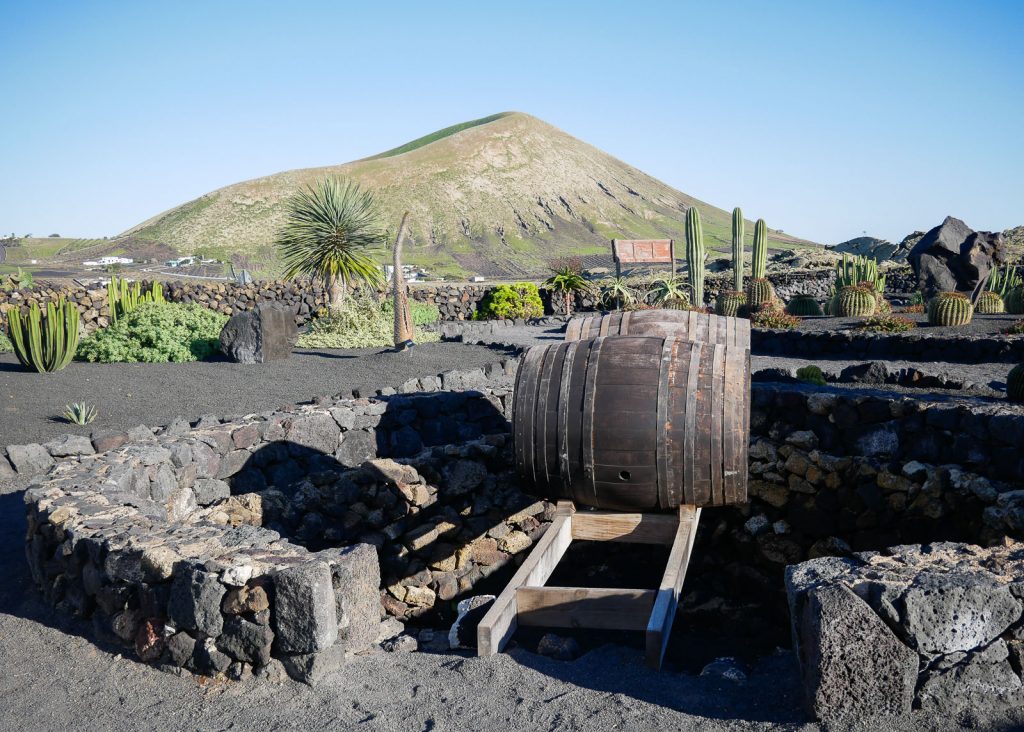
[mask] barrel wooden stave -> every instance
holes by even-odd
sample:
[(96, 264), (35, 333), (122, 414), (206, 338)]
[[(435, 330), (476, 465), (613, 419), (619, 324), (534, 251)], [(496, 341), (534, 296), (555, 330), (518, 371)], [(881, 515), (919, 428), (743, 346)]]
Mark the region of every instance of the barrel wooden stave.
[(670, 511), (682, 503), (709, 506), (746, 502), (749, 425), (749, 351), (743, 347), (691, 342), (672, 337), (620, 336), (573, 341), (531, 348), (523, 358), (517, 376), (513, 412), (516, 465), (537, 494), (550, 499), (570, 499), (581, 505), (613, 510)]
[(750, 347), (750, 323), (748, 319), (723, 316), (695, 311), (658, 309), (653, 310), (616, 312), (605, 314), (582, 314), (571, 318), (566, 327), (565, 339), (569, 341), (616, 335), (641, 335), (680, 338), (684, 340)]

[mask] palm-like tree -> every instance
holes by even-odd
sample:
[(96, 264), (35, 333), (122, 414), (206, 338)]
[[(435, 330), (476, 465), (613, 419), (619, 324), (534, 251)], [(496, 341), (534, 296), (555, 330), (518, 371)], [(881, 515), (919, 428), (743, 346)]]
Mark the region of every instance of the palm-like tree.
[(608, 277), (601, 282), (601, 297), (603, 304), (607, 307), (618, 309), (631, 305), (637, 300), (637, 291), (626, 277), (620, 276)]
[(384, 243), (386, 233), (380, 225), (376, 203), (371, 193), (363, 190), (356, 183), (335, 177), (327, 177), (295, 194), (287, 203), (287, 220), (279, 231), (275, 242), (285, 266), (285, 277), (304, 275), (322, 278), (329, 293), (329, 307), (337, 310), (343, 302), (349, 281), (360, 280), (373, 285), (383, 285), (383, 275), (380, 267), (367, 253)]
[(552, 275), (543, 284), (554, 292), (558, 292), (562, 294), (565, 304), (565, 314), (570, 317), (572, 309), (572, 303), (576, 292), (587, 292), (591, 291), (591, 285), (580, 271), (570, 266), (561, 266), (554, 270)]

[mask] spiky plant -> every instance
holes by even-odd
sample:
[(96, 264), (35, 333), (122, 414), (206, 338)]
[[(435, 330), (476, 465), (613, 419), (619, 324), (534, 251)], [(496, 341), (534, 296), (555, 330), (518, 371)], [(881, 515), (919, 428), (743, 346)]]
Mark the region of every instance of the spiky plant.
[(842, 261), (836, 263), (836, 290), (866, 282), (871, 284), (878, 293), (884, 292), (886, 279), (884, 275), (879, 275), (877, 262), (862, 255), (852, 259), (848, 253), (843, 253)]
[[(1005, 299), (1010, 292), (1016, 288), (1020, 287), (1024, 282), (1021, 277), (1017, 272), (1017, 265), (1011, 266), (1007, 264), (1003, 267), (997, 267), (993, 268), (986, 282), (985, 290), (996, 294)], [(985, 312), (978, 309), (976, 303), (976, 308), (980, 312)]]
[(752, 277), (757, 279), (766, 277), (768, 248), (767, 241), (767, 227), (764, 219), (758, 219), (755, 225), (753, 238), (752, 257)]
[(7, 313), (9, 336), (16, 355), (23, 366), (41, 373), (58, 371), (66, 367), (75, 355), (79, 341), (80, 319), (75, 303), (61, 299), (56, 302), (49, 301), (46, 306), (46, 316), (44, 320), (38, 304), (34, 302), (30, 305), (28, 315), (23, 317), (19, 308), (11, 308)]
[(760, 308), (767, 304), (775, 302), (776, 296), (774, 289), (771, 283), (767, 278), (755, 276), (748, 282), (746, 293), (747, 304), (752, 310)]
[(1007, 377), (1007, 396), (1009, 400), (1016, 402), (1024, 402), (1024, 364), (1017, 364), (1009, 373)]
[(567, 316), (571, 315), (573, 301), (577, 292), (590, 292), (592, 288), (591, 283), (583, 276), (578, 264), (564, 262), (556, 265), (552, 270), (552, 275), (544, 282), (544, 286), (554, 292), (560, 293), (564, 301), (565, 312)]
[(734, 278), (734, 292), (743, 293), (744, 263), (744, 230), (745, 224), (741, 208), (736, 206), (732, 213), (732, 251)]
[(107, 288), (109, 319), (111, 323), (116, 323), (119, 318), (134, 310), (141, 304), (152, 302), (164, 303), (165, 299), (163, 295), (162, 285), (158, 282), (153, 282), (148, 290), (143, 293), (141, 282), (130, 283), (125, 279), (112, 276)]
[(961, 326), (970, 323), (973, 317), (974, 308), (967, 296), (959, 292), (939, 292), (930, 302), (928, 306), (928, 319), (930, 324), (940, 326)]
[(796, 378), (805, 382), (820, 386), (826, 385), (826, 381), (823, 373), (820, 367), (816, 365), (808, 365), (797, 369), (796, 374)]
[(731, 317), (738, 317), (746, 305), (746, 294), (741, 291), (730, 291), (726, 290), (719, 293), (716, 300), (715, 309), (716, 314)]
[(822, 309), (817, 301), (812, 295), (806, 294), (798, 294), (793, 297), (786, 306), (786, 312), (795, 316), (821, 316), (823, 313)]
[(874, 291), (867, 288), (855, 286), (843, 287), (837, 296), (835, 304), (835, 315), (842, 317), (861, 317), (873, 315), (878, 307)]
[(635, 303), (638, 297), (636, 289), (626, 277), (616, 276), (607, 278), (600, 283), (601, 302), (606, 308), (615, 309), (622, 309)]
[(696, 206), (692, 206), (687, 210), (685, 224), (686, 253), (690, 287), (693, 294), (693, 302), (699, 307), (703, 307), (704, 301), (705, 261), (706, 256), (700, 215)]
[(1012, 290), (1005, 296), (1004, 301), (1006, 312), (1012, 314), (1024, 314), (1024, 287), (1017, 287)]
[(995, 314), (1005, 312), (1005, 304), (1002, 297), (995, 291), (989, 290), (980, 293), (975, 308), (976, 312), (984, 314)]
[(687, 286), (678, 277), (671, 277), (669, 278), (662, 278), (654, 281), (651, 291), (656, 305), (664, 306), (667, 302), (685, 302), (688, 306), (690, 302)]
[(79, 402), (66, 405), (62, 416), (70, 422), (79, 425), (88, 425), (94, 421), (98, 415), (97, 408), (84, 402)]
[(284, 264), (284, 273), (288, 278), (303, 275), (322, 279), (329, 293), (329, 307), (339, 309), (344, 300), (349, 282), (362, 281), (375, 287), (384, 285), (382, 270), (369, 253), (384, 244), (386, 234), (380, 223), (377, 205), (373, 195), (354, 182), (335, 177), (327, 177), (295, 194), (287, 203), (285, 223), (277, 233), (275, 243)]

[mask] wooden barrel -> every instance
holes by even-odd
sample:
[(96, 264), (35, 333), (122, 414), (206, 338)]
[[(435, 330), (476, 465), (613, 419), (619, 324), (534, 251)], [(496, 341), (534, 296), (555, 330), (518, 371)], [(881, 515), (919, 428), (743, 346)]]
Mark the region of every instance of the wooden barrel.
[(708, 506), (746, 502), (750, 379), (749, 350), (739, 346), (693, 342), (674, 337), (616, 336), (532, 347), (525, 354), (517, 371), (513, 412), (514, 451), (517, 467), (536, 495), (553, 500), (566, 499), (595, 508), (636, 511), (671, 511), (681, 504)]
[(570, 319), (567, 325), (565, 337), (566, 341), (582, 340), (597, 337), (619, 335), (645, 335), (666, 337), (671, 336), (685, 340), (716, 344), (750, 347), (750, 321), (744, 318), (735, 318), (693, 311), (660, 309), (652, 310), (616, 312), (603, 315), (597, 314), (578, 315)]

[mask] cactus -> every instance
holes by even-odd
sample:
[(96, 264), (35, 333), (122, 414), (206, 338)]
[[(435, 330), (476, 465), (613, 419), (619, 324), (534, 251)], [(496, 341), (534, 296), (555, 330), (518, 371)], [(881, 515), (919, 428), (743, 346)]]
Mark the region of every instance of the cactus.
[(110, 313), (109, 319), (111, 323), (117, 322), (118, 318), (134, 310), (141, 304), (152, 302), (165, 303), (161, 283), (153, 282), (149, 290), (143, 293), (141, 282), (135, 282), (130, 285), (127, 280), (112, 276), (107, 288), (108, 302)]
[(765, 277), (767, 266), (767, 254), (768, 250), (767, 241), (767, 227), (764, 219), (758, 219), (755, 225), (753, 242), (752, 261), (752, 277), (757, 279)]
[(685, 225), (686, 253), (689, 275), (689, 282), (692, 294), (692, 301), (697, 307), (702, 307), (704, 303), (705, 261), (705, 251), (700, 214), (695, 206), (691, 206), (687, 211)]
[(848, 286), (841, 289), (835, 301), (835, 314), (842, 317), (863, 317), (873, 315), (877, 308), (875, 293), (867, 288), (854, 286)]
[(1017, 402), (1024, 402), (1024, 364), (1017, 364), (1009, 373), (1007, 377), (1007, 398), (1012, 401)]
[(879, 293), (884, 292), (886, 276), (878, 274), (878, 266), (875, 261), (863, 256), (851, 258), (848, 253), (843, 253), (842, 261), (836, 263), (836, 290), (840, 291), (845, 287), (853, 286), (864, 283), (868, 283)]
[(14, 308), (7, 312), (10, 339), (16, 355), (23, 366), (41, 373), (61, 370), (72, 360), (78, 347), (80, 322), (78, 310), (74, 303), (60, 299), (56, 304), (52, 301), (47, 303), (45, 320), (37, 303), (31, 303), (28, 316), (23, 316), (20, 309)]
[(746, 305), (747, 299), (745, 293), (738, 291), (723, 291), (719, 293), (716, 301), (715, 310), (716, 314), (731, 317), (737, 317)]
[(822, 309), (815, 298), (807, 294), (798, 294), (791, 299), (786, 307), (786, 312), (795, 316), (820, 316), (823, 314)]
[(969, 298), (961, 292), (941, 292), (928, 303), (928, 319), (930, 324), (940, 326), (962, 326), (971, 322), (974, 310)]
[(732, 248), (734, 279), (734, 292), (743, 293), (744, 260), (744, 221), (742, 211), (739, 207), (733, 209), (732, 218)]
[(823, 373), (820, 367), (812, 364), (797, 369), (796, 374), (796, 378), (805, 382), (820, 386), (826, 385), (826, 381)]
[[(1005, 265), (1003, 268), (997, 267), (993, 268), (986, 282), (985, 291), (997, 293), (1004, 301), (1011, 291), (1024, 285), (1024, 281), (1018, 273), (1016, 266)], [(984, 312), (979, 307), (978, 312)]]
[(1024, 314), (1024, 287), (1017, 287), (1010, 291), (1004, 298), (1004, 303), (1006, 312), (1012, 314)]
[(767, 304), (774, 302), (776, 296), (774, 289), (770, 281), (762, 277), (761, 278), (755, 277), (748, 282), (746, 293), (747, 305), (752, 309), (757, 309)]
[(1005, 305), (1003, 299), (999, 293), (993, 290), (986, 290), (979, 295), (975, 308), (976, 312), (986, 314), (993, 314), (1005, 312)]
[(666, 309), (675, 310), (688, 311), (692, 309), (690, 304), (686, 299), (678, 298), (671, 298), (660, 303), (659, 307)]

